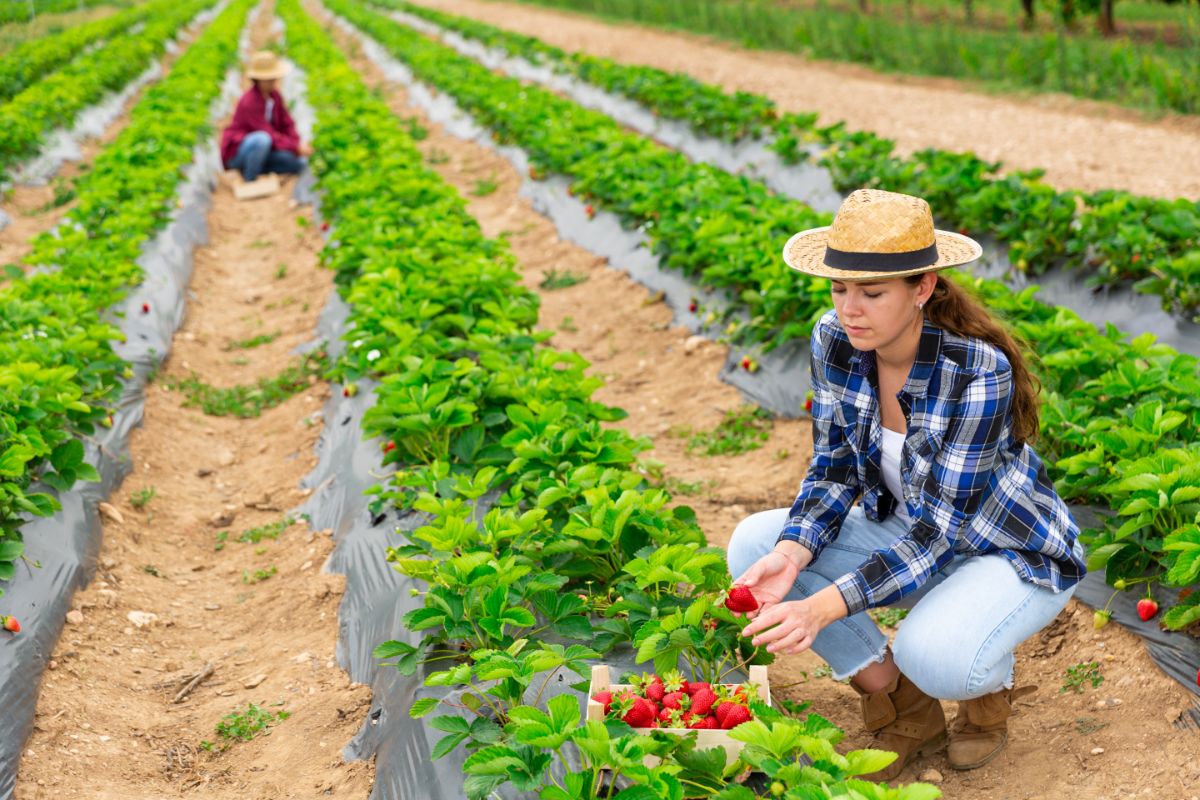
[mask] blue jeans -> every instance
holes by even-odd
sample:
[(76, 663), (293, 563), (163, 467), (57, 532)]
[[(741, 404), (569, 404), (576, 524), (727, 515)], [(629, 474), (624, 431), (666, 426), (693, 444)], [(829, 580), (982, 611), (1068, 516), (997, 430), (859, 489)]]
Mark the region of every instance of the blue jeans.
[(240, 144), (236, 155), (230, 164), (231, 168), (240, 170), (245, 181), (254, 181), (261, 173), (285, 173), (296, 174), (302, 171), (305, 163), (299, 156), (287, 151), (272, 149), (272, 140), (270, 134), (264, 131), (256, 131), (247, 135)]
[[(966, 700), (1012, 686), (1015, 647), (1051, 622), (1066, 604), (1075, 588), (1060, 593), (1022, 580), (1005, 556), (993, 555), (959, 556), (919, 588), (894, 606), (912, 609), (900, 626), (892, 646), (894, 660), (903, 673), (929, 696), (947, 700)], [(871, 552), (885, 547), (908, 531), (894, 515), (878, 524), (867, 519), (860, 505), (850, 510), (837, 537), (808, 568), (800, 572), (786, 600), (801, 600), (832, 584), (834, 580), (858, 567)], [(816, 637), (812, 649), (829, 664), (836, 679), (849, 678), (872, 663), (884, 660), (889, 641), (865, 611), (828, 625)], [(751, 515), (737, 526), (728, 547), (728, 564), (735, 579), (773, 548), (791, 509), (777, 509)]]

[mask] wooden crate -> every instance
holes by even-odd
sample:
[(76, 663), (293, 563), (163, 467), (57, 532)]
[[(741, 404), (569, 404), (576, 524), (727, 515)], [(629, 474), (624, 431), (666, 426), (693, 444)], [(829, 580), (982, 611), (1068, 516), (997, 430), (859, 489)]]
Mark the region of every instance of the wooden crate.
[[(675, 728), (645, 729), (658, 730), (682, 736), (691, 733), (697, 733), (697, 748), (702, 750), (723, 747), (727, 755), (726, 763), (730, 763), (738, 757), (743, 746), (742, 742), (732, 739), (727, 730)], [(625, 684), (612, 684), (610, 665), (593, 665), (587, 701), (586, 718), (592, 720), (603, 721), (605, 717), (604, 704), (591, 699), (596, 693), (607, 690), (612, 691), (615, 697), (624, 691), (632, 691), (632, 686)], [(751, 665), (749, 669), (749, 682), (757, 684), (759, 700), (771, 706), (771, 701), (767, 665)], [(645, 760), (646, 767), (654, 767), (660, 762), (656, 756), (647, 756)]]

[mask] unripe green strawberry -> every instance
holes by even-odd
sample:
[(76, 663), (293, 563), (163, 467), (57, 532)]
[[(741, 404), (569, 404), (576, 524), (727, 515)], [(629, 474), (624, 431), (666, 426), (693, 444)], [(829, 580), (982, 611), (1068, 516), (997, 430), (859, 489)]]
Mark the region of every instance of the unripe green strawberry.
[(1094, 628), (1098, 630), (1104, 627), (1109, 621), (1111, 617), (1111, 611), (1105, 610), (1098, 610), (1094, 612), (1093, 618)]

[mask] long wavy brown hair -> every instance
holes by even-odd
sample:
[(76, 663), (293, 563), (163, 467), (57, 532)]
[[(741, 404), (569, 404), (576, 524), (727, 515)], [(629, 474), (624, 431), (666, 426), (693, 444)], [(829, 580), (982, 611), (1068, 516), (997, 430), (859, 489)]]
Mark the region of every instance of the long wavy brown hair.
[[(1012, 369), (1013, 383), (1012, 413), (1014, 438), (1020, 443), (1033, 443), (1039, 435), (1040, 383), (1028, 366), (1026, 358), (1027, 346), (998, 320), (974, 297), (958, 284), (939, 274), (932, 294), (924, 307), (925, 315), (934, 325), (960, 336), (981, 339), (999, 348), (1005, 355)], [(905, 277), (908, 283), (914, 285), (921, 282), (922, 274)]]

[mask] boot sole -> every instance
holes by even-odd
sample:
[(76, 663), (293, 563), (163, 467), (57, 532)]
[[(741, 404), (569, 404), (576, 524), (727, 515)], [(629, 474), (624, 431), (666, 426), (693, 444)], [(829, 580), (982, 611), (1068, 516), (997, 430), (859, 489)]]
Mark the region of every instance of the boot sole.
[(999, 746), (990, 754), (981, 760), (968, 764), (956, 764), (948, 759), (947, 762), (950, 767), (955, 770), (964, 771), (976, 769), (988, 763), (999, 755), (1002, 751), (1007, 742), (1007, 733), (1005, 733)]
[(943, 732), (924, 743), (915, 751), (908, 758), (893, 775), (890, 771), (892, 765), (880, 771), (866, 775), (859, 775), (856, 779), (872, 781), (884, 781), (889, 782), (894, 780), (909, 766), (918, 758), (934, 754), (944, 749), (947, 743), (947, 734)]

